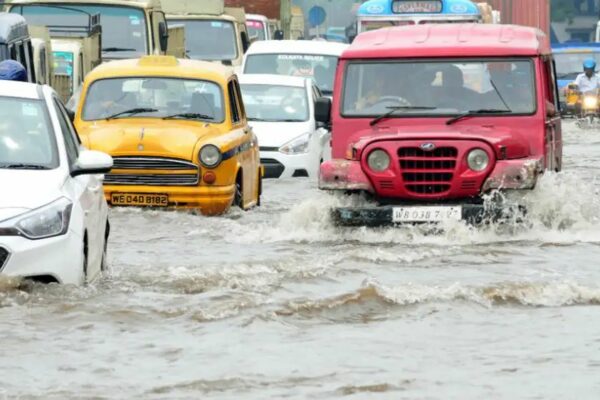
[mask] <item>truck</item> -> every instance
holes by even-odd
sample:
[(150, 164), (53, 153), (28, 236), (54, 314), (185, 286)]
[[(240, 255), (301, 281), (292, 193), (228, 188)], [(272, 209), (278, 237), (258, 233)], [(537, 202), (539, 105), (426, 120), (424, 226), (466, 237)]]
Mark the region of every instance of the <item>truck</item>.
[(271, 40), (271, 31), (269, 28), (269, 21), (267, 17), (263, 15), (255, 14), (246, 14), (246, 26), (248, 30), (249, 36), (251, 41), (264, 40)]
[(246, 25), (245, 13), (242, 8), (225, 7), (223, 0), (207, 0), (203, 1), (189, 0), (162, 0), (162, 6), (168, 22), (173, 25), (181, 25), (185, 27), (185, 40), (186, 56), (192, 59), (219, 62), (225, 65), (236, 67), (241, 66), (244, 54), (250, 45), (250, 39)]
[(27, 78), (29, 82), (37, 82), (32, 43), (27, 23), (23, 17), (6, 13), (0, 12), (0, 61), (11, 59), (20, 62), (25, 68), (27, 72)]
[(30, 0), (5, 0), (5, 9), (10, 12), (22, 15), (30, 25), (45, 26), (62, 26), (66, 28), (87, 25), (89, 16), (99, 14), (102, 28), (102, 61), (108, 60), (140, 57), (144, 55), (161, 54), (166, 54), (169, 42), (169, 31), (166, 19), (159, 0)]
[(31, 36), (31, 40), (33, 51), (33, 55), (36, 77), (36, 82), (40, 84), (53, 86), (53, 79), (54, 75), (53, 70), (53, 55), (51, 38), (47, 27), (29, 26), (29, 31)]
[(332, 127), (332, 160), (321, 163), (319, 189), (341, 194), (357, 194), (361, 200), (332, 209), (333, 221), (341, 225), (383, 225), (429, 223), (433, 224), (463, 221), (476, 224), (499, 221), (518, 221), (522, 216), (521, 195), (534, 189), (541, 175), (546, 172), (560, 171), (562, 166), (562, 132), (553, 58), (549, 40), (540, 30), (528, 27), (496, 24), (458, 24), (407, 25), (360, 34), (340, 58), (335, 79), (333, 99), (323, 98), (317, 100), (315, 108), (318, 121)]

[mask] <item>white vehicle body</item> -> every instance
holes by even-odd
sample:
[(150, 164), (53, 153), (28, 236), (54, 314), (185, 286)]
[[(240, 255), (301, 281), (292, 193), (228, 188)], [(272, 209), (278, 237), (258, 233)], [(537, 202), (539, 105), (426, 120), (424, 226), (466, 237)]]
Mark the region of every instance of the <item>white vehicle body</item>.
[(349, 45), (340, 43), (321, 41), (289, 40), (271, 40), (267, 41), (258, 41), (253, 43), (245, 55), (242, 70), (244, 74), (255, 74), (253, 73), (288, 75), (290, 71), (280, 70), (275, 70), (256, 72), (252, 71), (251, 61), (253, 57), (264, 55), (273, 55), (289, 57), (297, 56), (316, 57), (320, 57), (330, 59), (329, 65), (328, 76), (326, 82), (322, 82), (318, 77), (314, 78), (323, 93), (327, 96), (331, 97), (333, 86), (333, 82), (335, 75), (335, 69), (337, 65), (337, 60)]
[[(269, 21), (267, 17), (263, 15), (255, 14), (246, 14), (246, 23), (250, 38), (250, 40), (261, 41), (267, 40), (271, 40), (271, 36), (269, 26)], [(254, 35), (259, 33), (259, 36), (255, 38)], [(261, 33), (258, 32), (260, 29)]]
[[(2, 188), (0, 199), (0, 275), (31, 278), (46, 282), (80, 284), (94, 279), (102, 269), (106, 252), (106, 240), (108, 236), (108, 208), (103, 194), (101, 174), (110, 170), (112, 163), (110, 156), (82, 148), (67, 114), (54, 91), (50, 87), (18, 82), (0, 82), (0, 101), (9, 101), (24, 110), (23, 115), (29, 116), (33, 109), (35, 117), (47, 122), (39, 125), (21, 126), (21, 142), (15, 142), (4, 127), (0, 124), (0, 181)], [(43, 166), (10, 164), (23, 151), (27, 152), (28, 144), (42, 137), (53, 155), (52, 165)], [(23, 122), (22, 114), (18, 119)]]
[[(253, 74), (251, 75), (240, 75), (239, 79), (249, 123), (258, 138), (261, 161), (265, 168), (265, 178), (317, 177), (320, 162), (331, 159), (330, 132), (315, 121), (315, 100), (322, 96), (312, 79), (277, 75), (267, 75)], [(251, 87), (258, 91), (262, 90), (266, 92), (271, 88), (280, 86), (299, 89), (303, 90), (308, 111), (305, 120), (296, 122), (287, 122), (283, 120), (257, 120), (253, 110), (253, 99), (249, 98), (249, 91)], [(274, 110), (280, 109), (284, 105), (272, 105)]]

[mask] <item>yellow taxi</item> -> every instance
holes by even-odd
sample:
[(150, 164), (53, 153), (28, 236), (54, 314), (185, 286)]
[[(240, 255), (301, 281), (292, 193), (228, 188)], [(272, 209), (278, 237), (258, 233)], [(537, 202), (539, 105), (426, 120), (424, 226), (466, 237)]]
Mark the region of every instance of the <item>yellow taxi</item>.
[(188, 208), (197, 209), (208, 216), (227, 212), (232, 204), (247, 209), (259, 204), (262, 187), (262, 175), (257, 138), (248, 125), (237, 78), (231, 69), (215, 63), (178, 59), (168, 56), (147, 56), (140, 59), (116, 61), (103, 64), (95, 69), (86, 77), (75, 116), (75, 125), (83, 143), (90, 149), (104, 151), (114, 158), (113, 171), (105, 176), (104, 187), (106, 199), (112, 206), (138, 206)]

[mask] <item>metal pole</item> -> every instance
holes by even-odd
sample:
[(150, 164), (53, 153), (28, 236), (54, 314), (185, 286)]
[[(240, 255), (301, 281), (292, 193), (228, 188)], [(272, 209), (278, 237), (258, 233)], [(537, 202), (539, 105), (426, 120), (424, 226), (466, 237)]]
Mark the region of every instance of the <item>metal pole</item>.
[(280, 12), (281, 28), (284, 33), (284, 39), (291, 39), (291, 0), (280, 0)]

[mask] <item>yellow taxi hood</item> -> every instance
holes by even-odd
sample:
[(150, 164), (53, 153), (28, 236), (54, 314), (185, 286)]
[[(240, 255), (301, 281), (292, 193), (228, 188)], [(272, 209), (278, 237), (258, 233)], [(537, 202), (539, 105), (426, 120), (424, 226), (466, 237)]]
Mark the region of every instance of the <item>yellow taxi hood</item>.
[(105, 152), (113, 156), (151, 156), (177, 158), (193, 161), (195, 157), (196, 145), (202, 139), (219, 133), (218, 129), (212, 125), (202, 122), (174, 121), (167, 123), (163, 120), (152, 121), (145, 119), (132, 119), (128, 121), (121, 119), (110, 121), (101, 121), (86, 126), (80, 130), (80, 134), (84, 137), (84, 141), (91, 149)]

